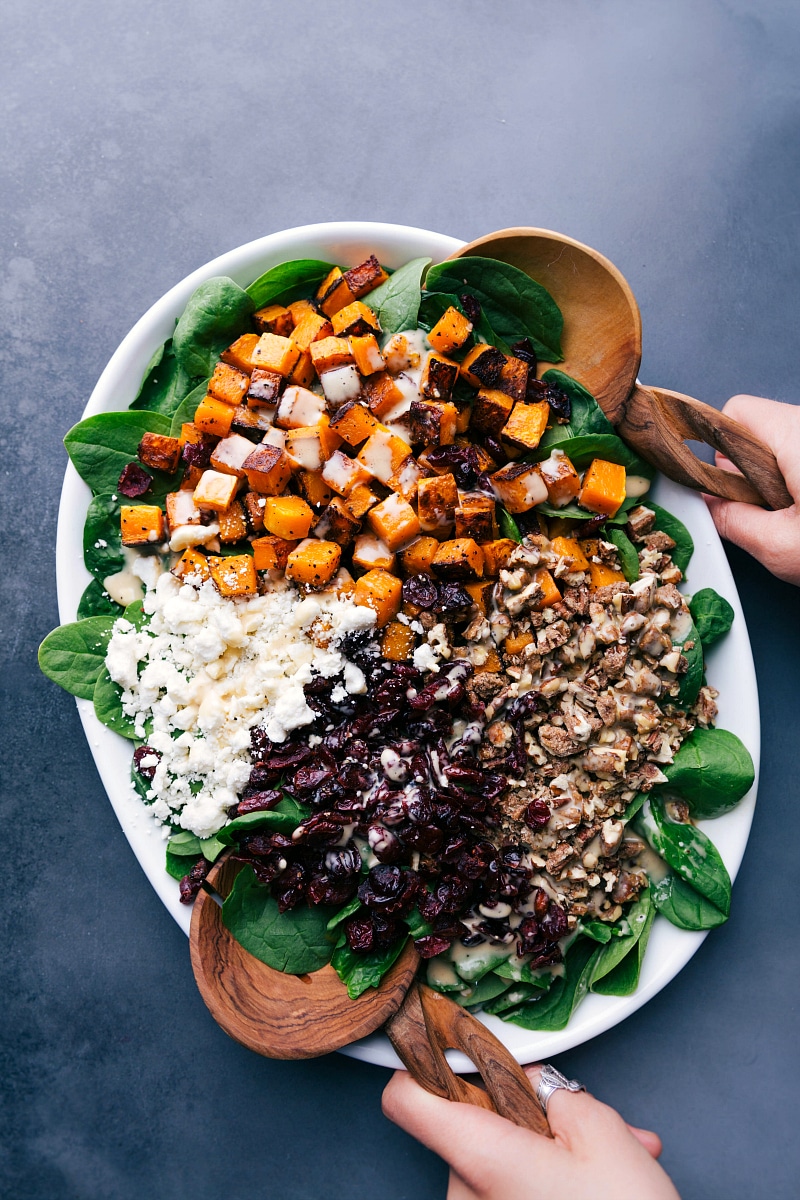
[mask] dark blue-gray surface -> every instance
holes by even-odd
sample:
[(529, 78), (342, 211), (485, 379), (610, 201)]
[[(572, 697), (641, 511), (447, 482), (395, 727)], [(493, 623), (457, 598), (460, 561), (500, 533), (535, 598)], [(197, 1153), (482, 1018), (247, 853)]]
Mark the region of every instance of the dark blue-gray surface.
[[(352, 0), (232, 5), (217, 1), (5, 0), (0, 17), (0, 241), (0, 366), (2, 377), (3, 816), (4, 874), (0, 1087), (4, 1104), (0, 1193), (24, 1200), (280, 1197), (284, 1200), (435, 1198), (445, 1194), (445, 1168), (381, 1118), (382, 1070), (337, 1057), (300, 1065), (264, 1062), (231, 1043), (210, 1020), (193, 986), (185, 938), (162, 908), (129, 851), (96, 776), (72, 700), (36, 674), (35, 647), (56, 620), (53, 549), (65, 430), (77, 419), (103, 365), (130, 326), (173, 282), (218, 253), (275, 229), (326, 219), (370, 218), (430, 227), (468, 238), (510, 224), (558, 228), (605, 251), (627, 275), (641, 302), (646, 335), (642, 378), (719, 404), (735, 390), (798, 401), (800, 10), (788, 0), (641, 0), (363, 4)], [(626, 1023), (559, 1062), (634, 1121), (662, 1132), (666, 1164), (686, 1200), (795, 1196), (797, 1172), (797, 879), (799, 596), (737, 551), (731, 554), (757, 657), (764, 729), (761, 798), (729, 925), (712, 935), (677, 980)]]

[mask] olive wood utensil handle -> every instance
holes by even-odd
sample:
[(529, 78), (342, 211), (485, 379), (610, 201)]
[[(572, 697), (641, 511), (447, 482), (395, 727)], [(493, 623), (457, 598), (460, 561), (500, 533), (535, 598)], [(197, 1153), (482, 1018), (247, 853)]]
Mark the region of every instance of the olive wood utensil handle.
[[(686, 486), (723, 498), (779, 509), (791, 506), (794, 501), (787, 488), (773, 452), (745, 427), (711, 406), (679, 393), (636, 384), (617, 423), (618, 433), (643, 456), (669, 477)], [(728, 457), (743, 474), (738, 475), (701, 461), (685, 443), (686, 438), (705, 442)]]
[[(525, 1072), (497, 1038), (477, 1019), (445, 996), (420, 983), (411, 987), (400, 1010), (385, 1026), (385, 1030), (403, 1063), (418, 1083), (428, 1091), (454, 1101), (472, 1104), (495, 1112), (522, 1127), (547, 1136), (552, 1136), (544, 1113)], [(447, 1062), (444, 1051), (449, 1048), (461, 1050), (474, 1063), (486, 1086), (486, 1092), (455, 1074)]]

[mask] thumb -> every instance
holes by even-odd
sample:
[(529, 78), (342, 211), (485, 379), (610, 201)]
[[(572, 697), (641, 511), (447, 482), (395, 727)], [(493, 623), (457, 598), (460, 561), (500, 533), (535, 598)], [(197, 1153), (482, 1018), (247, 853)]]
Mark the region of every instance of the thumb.
[(720, 536), (745, 550), (765, 566), (771, 573), (788, 582), (800, 585), (800, 517), (797, 512), (797, 507), (771, 512), (756, 506), (705, 495), (705, 500)]

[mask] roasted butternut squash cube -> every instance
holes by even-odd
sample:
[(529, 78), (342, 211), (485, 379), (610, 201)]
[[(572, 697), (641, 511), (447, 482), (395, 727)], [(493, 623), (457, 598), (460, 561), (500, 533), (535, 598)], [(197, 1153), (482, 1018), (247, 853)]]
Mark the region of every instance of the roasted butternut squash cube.
[(501, 570), (505, 565), (518, 544), (510, 539), (496, 539), (489, 542), (482, 542), (481, 547), (484, 553), (485, 571), (486, 575), (492, 578), (496, 578)]
[(179, 466), (181, 455), (181, 443), (179, 439), (149, 432), (145, 432), (139, 444), (137, 454), (139, 459), (145, 466), (171, 474), (175, 472)]
[(297, 546), (298, 542), (286, 540), (274, 535), (267, 535), (253, 540), (252, 544), (254, 564), (257, 571), (266, 570), (285, 570), (289, 555)]
[(385, 628), (381, 641), (381, 655), (389, 661), (404, 662), (412, 659), (416, 641), (416, 636), (409, 626), (398, 621), (390, 621)]
[(329, 503), (333, 496), (333, 492), (319, 472), (313, 471), (301, 470), (295, 473), (295, 481), (300, 493), (307, 503), (316, 509)]
[(491, 497), (480, 495), (461, 494), (460, 503), (455, 512), (455, 538), (471, 538), (480, 544), (493, 541), (497, 534), (496, 511), (496, 502)]
[(506, 465), (490, 477), (493, 488), (504, 507), (512, 514), (525, 512), (547, 499), (547, 489), (535, 465), (514, 462)]
[(626, 496), (626, 472), (624, 466), (597, 458), (593, 460), (585, 474), (578, 501), (581, 506), (595, 513), (613, 517), (618, 511)]
[(483, 553), (479, 545), (472, 538), (462, 538), (446, 541), (440, 544), (432, 563), (432, 573), (444, 581), (468, 581), (482, 578), (484, 573), (484, 562)]
[(232, 544), (245, 538), (248, 531), (242, 504), (235, 499), (228, 508), (219, 514), (219, 539), (222, 544)]
[(416, 513), (409, 503), (396, 493), (394, 493), (380, 503), (370, 509), (367, 515), (367, 523), (374, 533), (394, 552), (420, 534), (420, 524)]
[(433, 349), (439, 353), (445, 355), (451, 351), (460, 348), (466, 341), (473, 329), (472, 324), (464, 314), (454, 307), (450, 305), (428, 335), (428, 340)]
[(194, 426), (203, 433), (224, 437), (228, 435), (232, 424), (235, 410), (231, 405), (210, 395), (206, 395), (196, 409), (194, 417)]
[(342, 550), (336, 542), (324, 541), (312, 537), (304, 540), (289, 554), (286, 567), (286, 577), (312, 588), (323, 588), (333, 577), (339, 568)]
[(212, 581), (220, 594), (228, 598), (243, 597), (258, 594), (258, 581), (253, 557), (247, 554), (222, 557), (212, 557), (208, 559)]
[(410, 546), (401, 553), (400, 557), (403, 570), (406, 577), (418, 574), (431, 574), (433, 561), (439, 548), (439, 543), (437, 539), (429, 536), (421, 536)]
[(316, 372), (320, 375), (327, 371), (353, 363), (353, 356), (347, 338), (328, 336), (309, 344), (309, 351)]
[(245, 405), (241, 405), (234, 409), (234, 416), (231, 425), (231, 434), (238, 434), (253, 442), (260, 441), (263, 435), (273, 427), (275, 408), (259, 407), (249, 407)]
[(524, 630), (517, 633), (513, 633), (506, 637), (504, 644), (504, 651), (507, 655), (514, 656), (521, 654), (526, 647), (534, 642), (534, 635), (528, 630)]
[(333, 334), (333, 326), (328, 318), (312, 309), (305, 314), (295, 327), (291, 335), (292, 339), (302, 352), (308, 353), (312, 343), (327, 338)]
[(409, 426), (413, 444), (436, 445), (453, 444), (456, 432), (458, 411), (451, 402), (421, 401), (412, 401), (409, 412)]
[(203, 470), (202, 468), (190, 464), (185, 469), (180, 485), (180, 490), (186, 490), (193, 491), (202, 476)]
[(151, 505), (130, 506), (122, 505), (121, 510), (120, 526), (122, 545), (127, 546), (145, 545), (159, 543), (164, 540), (164, 514), (160, 507)]
[(359, 483), (366, 483), (371, 479), (371, 475), (358, 460), (349, 456), (337, 449), (330, 456), (322, 468), (322, 477), (328, 486), (340, 495), (345, 496)]
[(260, 333), (268, 332), (278, 336), (287, 337), (291, 334), (294, 328), (294, 319), (292, 313), (286, 308), (277, 304), (270, 304), (259, 309), (253, 314), (252, 318), (255, 329)]
[(321, 284), (316, 294), (316, 300), (319, 308), (326, 316), (330, 317), (344, 307), (354, 302), (356, 298), (352, 292), (346, 279), (340, 268), (334, 267)]
[(305, 388), (290, 384), (285, 390), (279, 402), (274, 423), (279, 427), (286, 430), (296, 428), (317, 426), (326, 412), (326, 406), (324, 398)]
[(210, 464), (213, 470), (221, 473), (234, 475), (240, 479), (245, 479), (243, 465), (254, 449), (253, 442), (238, 434), (232, 434), (220, 440), (211, 455)]
[(179, 441), (182, 448), (187, 443), (192, 444), (201, 444), (207, 436), (192, 423), (182, 423)]
[(222, 361), (240, 369), (250, 374), (255, 367), (263, 365), (254, 360), (254, 353), (259, 342), (259, 335), (255, 333), (244, 333), (221, 354)]
[(475, 671), (477, 675), (483, 672), (490, 673), (499, 673), (502, 669), (502, 663), (495, 649), (490, 649), (484, 661), (481, 665), (476, 665)]
[(409, 455), (387, 482), (387, 486), (399, 494), (410, 503), (415, 502), (419, 482), (423, 477), (423, 472), (413, 455)]
[(356, 519), (361, 519), (380, 499), (371, 485), (358, 483), (351, 489), (346, 498), (347, 508)]
[(506, 357), (501, 351), (494, 347), (484, 343), (477, 343), (465, 356), (460, 365), (461, 376), (472, 386), (476, 388), (484, 387), (495, 388)]
[(304, 317), (310, 313), (317, 313), (314, 305), (308, 299), (301, 299), (291, 303), (286, 307), (292, 316), (295, 329), (300, 323)]
[(420, 527), (423, 531), (444, 534), (451, 530), (455, 517), (455, 513), (458, 506), (458, 491), (454, 476), (449, 472), (444, 474), (419, 480), (417, 490), (417, 505)]
[(357, 369), (362, 376), (371, 375), (384, 369), (385, 363), (374, 334), (369, 333), (362, 336), (350, 336), (349, 343)]
[(399, 404), (404, 398), (404, 394), (397, 385), (391, 375), (384, 371), (370, 376), (363, 380), (361, 386), (362, 393), (373, 415), (377, 418), (381, 418)]
[(480, 433), (496, 436), (505, 426), (511, 415), (514, 404), (512, 398), (498, 390), (481, 387), (473, 403), (469, 425)]
[(382, 352), (386, 363), (386, 368), (390, 373), (395, 374), (418, 367), (421, 361), (421, 355), (414, 345), (409, 341), (405, 334), (399, 333), (393, 335), (383, 348)]
[(374, 334), (380, 332), (380, 324), (377, 316), (367, 305), (357, 299), (351, 304), (340, 309), (331, 317), (334, 335), (339, 336), (363, 336), (370, 333)]
[(305, 352), (301, 352), (295, 365), (290, 372), (287, 378), (287, 383), (294, 384), (301, 387), (310, 388), (317, 377), (316, 373), (310, 353)]
[(289, 338), (270, 333), (261, 334), (252, 356), (254, 366), (266, 370), (273, 370), (285, 378), (289, 375), (296, 363), (300, 355), (300, 348)]
[(222, 473), (212, 470), (205, 470), (193, 494), (194, 503), (198, 509), (220, 513), (229, 507), (234, 500), (238, 487), (239, 481), (237, 475)]
[(176, 492), (167, 494), (166, 499), (166, 517), (168, 530), (171, 536), (177, 528), (186, 525), (198, 525), (202, 523), (202, 514), (199, 508), (194, 503), (193, 491), (182, 489)]
[(427, 356), (420, 383), (420, 392), (427, 399), (436, 401), (449, 402), (452, 396), (452, 391), (459, 374), (459, 368), (458, 364), (441, 355), (432, 352)]
[(341, 567), (331, 581), (329, 587), (337, 597), (342, 598), (352, 596), (355, 589), (355, 582), (351, 574), (346, 568)]
[(177, 562), (171, 569), (171, 573), (180, 578), (195, 577), (206, 582), (210, 577), (210, 567), (205, 554), (192, 547), (188, 547)]
[(351, 401), (360, 399), (361, 393), (361, 378), (353, 362), (322, 373), (320, 377), (320, 381), (329, 410), (335, 412), (343, 405)]
[(285, 496), (277, 497), (271, 496), (267, 498), (264, 510), (264, 527), (270, 533), (287, 540), (299, 541), (308, 536), (314, 517), (313, 509), (302, 498), (295, 496)]
[(358, 460), (373, 477), (386, 484), (409, 455), (409, 447), (407, 443), (386, 429), (378, 428), (373, 432), (357, 455)]
[(318, 519), (314, 527), (314, 533), (316, 537), (336, 542), (343, 547), (351, 544), (361, 528), (361, 521), (355, 518), (350, 511), (344, 499), (338, 495), (333, 497)]
[(351, 556), (353, 564), (366, 570), (379, 569), (393, 572), (396, 561), (396, 555), (381, 539), (370, 533), (363, 533), (357, 536)]
[(490, 596), (493, 586), (492, 582), (490, 580), (474, 583), (468, 583), (464, 585), (466, 591), (470, 596), (476, 606), (483, 615), (487, 613), (490, 600)]
[(247, 373), (220, 360), (215, 366), (213, 373), (208, 385), (208, 392), (229, 404), (236, 406), (243, 403), (250, 386), (250, 378)]
[(527, 362), (513, 356), (508, 356), (502, 365), (495, 386), (500, 391), (508, 395), (516, 401), (524, 401), (526, 394), (529, 368)]
[(287, 431), (285, 445), (286, 452), (302, 469), (320, 472), (342, 440), (335, 434), (331, 432), (326, 416), (322, 416), (319, 425), (291, 429)]
[(542, 599), (536, 603), (534, 607), (542, 612), (545, 608), (553, 606), (561, 601), (561, 594), (557, 585), (550, 572), (545, 569), (540, 569), (534, 572), (533, 581), (541, 587), (543, 594)]
[(623, 573), (602, 563), (597, 563), (590, 561), (588, 569), (589, 573), (589, 589), (591, 593), (601, 588), (614, 583), (625, 583), (625, 578)]
[(284, 377), (278, 371), (255, 368), (251, 374), (247, 396), (247, 402), (250, 407), (267, 406), (273, 407), (277, 404), (285, 383)]
[(247, 492), (244, 497), (244, 505), (246, 518), (251, 531), (258, 534), (264, 530), (264, 511), (266, 503), (266, 498), (254, 492)]
[(369, 606), (375, 610), (377, 627), (382, 628), (395, 618), (400, 609), (402, 598), (402, 583), (400, 579), (387, 571), (376, 569), (369, 571), (357, 580), (353, 598), (357, 605)]
[(389, 278), (388, 274), (384, 271), (375, 255), (370, 255), (364, 262), (344, 272), (344, 277), (353, 296), (358, 299), (376, 288)]
[(250, 490), (272, 496), (278, 496), (285, 490), (291, 476), (291, 461), (285, 452), (276, 446), (262, 443), (254, 448), (243, 464)]
[(564, 453), (556, 448), (551, 453), (548, 458), (538, 463), (538, 468), (547, 489), (549, 503), (555, 507), (562, 507), (575, 500), (580, 490), (581, 485), (580, 478), (571, 461)]
[(577, 539), (565, 537), (556, 537), (551, 540), (551, 550), (557, 554), (569, 560), (569, 571), (585, 571), (589, 569), (589, 563)]
[(515, 404), (511, 414), (501, 433), (502, 438), (525, 450), (532, 450), (537, 448), (547, 426), (551, 407), (547, 401), (533, 403), (519, 402)]

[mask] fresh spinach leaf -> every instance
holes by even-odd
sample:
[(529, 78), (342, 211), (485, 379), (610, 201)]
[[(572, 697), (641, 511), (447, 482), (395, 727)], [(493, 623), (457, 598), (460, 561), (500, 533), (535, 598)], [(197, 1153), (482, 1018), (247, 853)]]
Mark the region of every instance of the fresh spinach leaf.
[(622, 571), (627, 582), (634, 582), (640, 577), (638, 551), (623, 530), (614, 527), (606, 528), (605, 535), (606, 539), (616, 547), (620, 561)]
[(365, 301), (376, 314), (383, 332), (390, 335), (404, 330), (415, 329), (421, 301), (421, 280), (423, 272), (430, 262), (431, 258), (417, 258), (399, 268), (382, 284), (367, 295)]
[(284, 263), (270, 269), (255, 280), (246, 290), (257, 310), (271, 303), (286, 304), (296, 298), (303, 298), (315, 290), (333, 268), (333, 264), (313, 259), (301, 259)]
[[(167, 852), (173, 856), (185, 859), (189, 858), (194, 861), (202, 857), (211, 863), (215, 860), (225, 847), (216, 835), (203, 839), (186, 830), (182, 830), (171, 836), (167, 843)], [(185, 868), (183, 874), (187, 873)]]
[[(71, 460), (79, 474), (90, 487), (95, 495), (116, 493), (120, 474), (125, 466), (137, 459), (137, 449), (145, 432), (168, 435), (170, 431), (170, 420), (158, 412), (105, 412), (90, 417), (74, 426), (64, 438), (64, 444)], [(146, 504), (158, 503), (168, 492), (177, 489), (179, 476), (168, 476), (160, 472), (153, 472), (154, 478), (152, 490), (147, 495)]]
[(83, 539), (84, 561), (87, 568), (100, 583), (107, 577), (121, 571), (125, 566), (121, 540), (120, 517), (120, 501), (111, 494), (103, 494), (94, 496), (89, 506), (84, 527)]
[[(625, 915), (630, 932), (609, 942), (596, 957), (593, 967), (589, 990), (610, 994), (631, 994), (627, 991), (619, 992), (617, 988), (630, 986), (630, 991), (634, 991), (638, 982), (639, 972), (654, 913), (650, 889), (647, 885), (634, 903), (626, 911)], [(619, 971), (625, 963), (628, 971)], [(639, 945), (644, 937), (644, 946)]]
[(415, 939), (430, 935), (432, 932), (432, 927), (429, 922), (425, 921), (416, 907), (405, 919), (411, 937)]
[(712, 588), (704, 588), (693, 595), (689, 603), (691, 614), (705, 649), (709, 648), (730, 630), (734, 619), (734, 611), (729, 602)]
[(176, 358), (171, 338), (155, 353), (148, 366), (138, 394), (129, 407), (133, 411), (142, 410), (153, 411), (171, 417), (184, 397), (195, 387), (198, 381), (186, 372)]
[(517, 1007), (529, 1000), (541, 996), (543, 989), (532, 984), (522, 983), (510, 984), (509, 989), (495, 999), (484, 1004), (484, 1011), (488, 1014), (501, 1016), (505, 1020), (505, 1013), (509, 1010)]
[(587, 938), (577, 937), (565, 955), (565, 976), (555, 979), (550, 989), (541, 999), (529, 1001), (503, 1014), (503, 1018), (526, 1029), (555, 1031), (565, 1028), (574, 1010), (587, 993), (596, 957), (605, 949)]
[[(154, 800), (147, 795), (151, 788), (151, 782), (137, 770), (135, 760), (131, 760), (130, 779), (134, 789), (145, 804), (151, 805)], [(134, 748), (139, 748), (143, 743), (137, 741)]]
[(497, 511), (498, 528), (500, 537), (512, 540), (518, 543), (522, 543), (522, 535), (516, 522), (509, 512), (503, 506), (498, 506)]
[(711, 929), (723, 924), (727, 919), (727, 914), (723, 912), (676, 874), (670, 873), (653, 886), (653, 899), (656, 909), (678, 928), (691, 931)]
[(170, 430), (170, 437), (181, 437), (181, 426), (185, 423), (192, 423), (197, 409), (199, 405), (207, 393), (209, 379), (204, 379), (185, 396), (173, 415)]
[(319, 969), (330, 961), (334, 940), (326, 928), (332, 912), (328, 906), (300, 906), (281, 913), (268, 887), (258, 882), (251, 867), (245, 866), (236, 877), (232, 888), (222, 907), (222, 921), (231, 934), (248, 952), (275, 969), (290, 974), (305, 974)]
[(240, 834), (259, 832), (263, 830), (291, 834), (303, 820), (310, 815), (310, 808), (299, 804), (293, 799), (285, 795), (274, 808), (250, 813), (237, 817), (221, 829), (217, 835), (221, 842), (226, 846), (234, 845)]
[(616, 966), (592, 985), (592, 991), (600, 994), (620, 996), (630, 995), (637, 990), (644, 957), (652, 925), (656, 912), (655, 906), (651, 903), (645, 921), (644, 927), (634, 946)]
[(688, 804), (693, 816), (698, 819), (712, 818), (730, 811), (752, 787), (755, 777), (754, 765), (748, 750), (736, 735), (726, 730), (697, 728), (681, 746), (672, 762), (664, 767), (669, 790), (678, 792)]
[(351, 901), (346, 904), (333, 915), (328, 922), (327, 926), (328, 932), (336, 928), (362, 907), (362, 902), (356, 895)]
[(704, 833), (691, 824), (674, 821), (669, 817), (664, 797), (652, 794), (636, 818), (636, 827), (657, 854), (661, 856), (677, 874), (727, 916), (730, 910), (731, 888), (730, 877), (717, 849)]
[(99, 721), (113, 731), (128, 739), (136, 740), (138, 736), (135, 732), (133, 720), (124, 713), (122, 705), (122, 689), (110, 678), (108, 671), (104, 669), (99, 674), (94, 688), (93, 697), (95, 713)]
[(550, 448), (574, 437), (592, 434), (614, 434), (614, 428), (591, 393), (576, 380), (558, 369), (550, 369), (541, 376), (543, 381), (558, 387), (571, 398), (571, 414), (569, 422), (563, 425), (555, 424), (542, 437), (541, 446)]
[(195, 861), (199, 860), (200, 854), (194, 859), (183, 856), (179, 856), (170, 851), (168, 845), (165, 854), (165, 869), (170, 876), (178, 881), (182, 880), (190, 871)]
[(704, 666), (702, 642), (692, 622), (682, 641), (674, 643), (681, 645), (682, 654), (686, 659), (688, 664), (686, 672), (680, 677), (680, 686), (678, 694), (673, 701), (676, 705), (684, 709), (689, 709), (696, 700), (703, 682)]
[(675, 541), (675, 549), (670, 552), (673, 561), (685, 575), (694, 550), (694, 544), (690, 533), (683, 523), (675, 516), (657, 504), (647, 499), (643, 499), (645, 506), (656, 513), (655, 529), (665, 533)]
[(105, 668), (105, 657), (114, 621), (112, 616), (96, 616), (58, 627), (46, 637), (39, 648), (38, 657), (39, 667), (46, 676), (70, 693), (82, 699), (92, 699), (97, 678)]
[[(564, 453), (578, 470), (588, 467), (593, 459), (599, 458), (625, 466), (627, 473), (652, 478), (656, 470), (636, 454), (615, 433), (589, 433), (568, 438), (558, 442), (556, 447)], [(529, 457), (531, 461), (540, 461), (548, 457), (554, 448), (552, 445), (545, 447), (541, 444)]]
[(638, 793), (630, 803), (626, 809), (622, 819), (624, 823), (628, 823), (639, 811), (647, 799), (647, 793)]
[(255, 308), (252, 297), (228, 277), (214, 277), (201, 283), (191, 296), (176, 326), (172, 341), (176, 361), (190, 379), (209, 377), (221, 352), (238, 336), (249, 328), (249, 319)]
[(624, 937), (623, 931), (620, 927), (609, 925), (599, 921), (591, 921), (581, 924), (581, 932), (593, 940), (604, 945), (610, 942), (614, 936)]
[(495, 334), (494, 341), (505, 352), (513, 342), (529, 337), (539, 358), (553, 363), (563, 359), (560, 342), (564, 318), (549, 292), (518, 268), (497, 260), (470, 256), (449, 261), (430, 267), (425, 280), (426, 291), (460, 295), (465, 291), (475, 296)]
[(514, 985), (509, 981), (490, 973), (475, 984), (471, 991), (457, 993), (452, 995), (452, 999), (461, 1006), (471, 1010), (480, 1007), (504, 994)]
[(138, 630), (143, 629), (148, 623), (148, 618), (144, 611), (143, 604), (143, 600), (139, 599), (134, 601), (125, 607), (122, 614), (122, 618), (130, 623)]
[(102, 582), (97, 579), (92, 579), (85, 589), (78, 606), (77, 615), (78, 621), (93, 616), (117, 616), (121, 615), (122, 610), (120, 605), (113, 601), (104, 588)]
[(388, 948), (367, 954), (355, 954), (346, 943), (336, 946), (330, 962), (347, 988), (350, 999), (356, 999), (370, 987), (377, 987), (402, 952), (407, 939), (401, 937)]
[(502, 978), (515, 982), (535, 985), (539, 991), (547, 990), (551, 985), (553, 976), (546, 974), (536, 974), (532, 972), (528, 961), (518, 958), (515, 954), (511, 956), (493, 968), (495, 974)]

